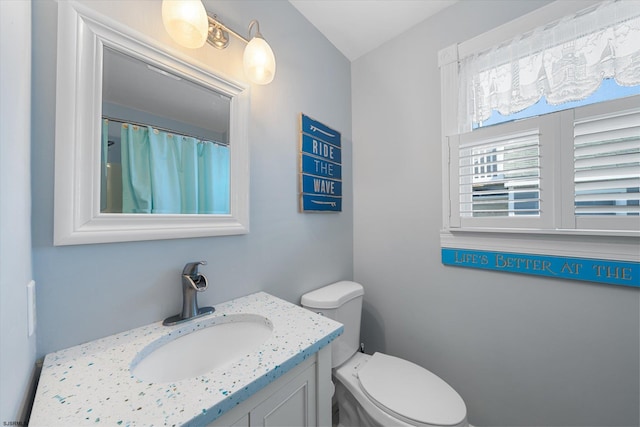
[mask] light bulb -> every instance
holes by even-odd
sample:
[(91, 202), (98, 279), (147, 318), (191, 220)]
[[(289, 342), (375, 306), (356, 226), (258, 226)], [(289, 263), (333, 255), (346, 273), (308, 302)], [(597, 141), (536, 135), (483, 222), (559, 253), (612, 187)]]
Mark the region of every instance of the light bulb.
[(268, 43), (262, 37), (258, 36), (253, 37), (244, 50), (243, 63), (245, 75), (254, 83), (263, 85), (271, 82), (275, 76), (276, 66), (274, 54)]
[(162, 17), (165, 28), (174, 41), (187, 48), (198, 48), (203, 46), (207, 40), (208, 30), (208, 20), (206, 11), (201, 0), (163, 0), (162, 7)]

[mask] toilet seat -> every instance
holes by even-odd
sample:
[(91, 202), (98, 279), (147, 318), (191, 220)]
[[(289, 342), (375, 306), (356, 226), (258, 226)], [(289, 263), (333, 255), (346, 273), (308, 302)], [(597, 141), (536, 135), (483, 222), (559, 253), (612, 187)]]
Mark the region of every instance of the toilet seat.
[(466, 407), (463, 400), (453, 388), (438, 376), (423, 368), (406, 360), (380, 353), (375, 353), (358, 370), (356, 374), (361, 388), (364, 393), (376, 406), (390, 415), (412, 425), (436, 425), (440, 426), (457, 425), (466, 419)]

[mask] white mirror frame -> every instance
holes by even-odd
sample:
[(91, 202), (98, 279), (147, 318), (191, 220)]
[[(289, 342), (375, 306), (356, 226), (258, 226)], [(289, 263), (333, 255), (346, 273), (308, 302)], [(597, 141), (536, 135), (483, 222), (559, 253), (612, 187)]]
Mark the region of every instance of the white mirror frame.
[[(66, 245), (244, 234), (249, 232), (249, 167), (248, 118), (250, 111), (250, 86), (225, 79), (195, 64), (193, 60), (175, 52), (171, 55), (158, 42), (127, 27), (79, 3), (58, 2), (58, 31), (55, 158), (54, 245)], [(104, 47), (109, 47), (156, 65), (170, 68), (192, 80), (231, 97), (230, 132), (231, 186), (230, 215), (110, 214), (100, 213), (101, 109), (102, 105), (102, 64)]]

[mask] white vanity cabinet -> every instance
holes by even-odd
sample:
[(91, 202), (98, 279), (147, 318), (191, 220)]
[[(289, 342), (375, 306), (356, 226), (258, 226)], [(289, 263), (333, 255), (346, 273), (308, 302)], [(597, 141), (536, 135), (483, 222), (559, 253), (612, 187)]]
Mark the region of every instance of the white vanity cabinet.
[[(215, 312), (201, 319), (170, 327), (164, 326), (161, 321), (49, 354), (45, 358), (29, 422), (31, 427), (109, 425), (168, 425), (189, 427), (216, 426), (331, 426), (331, 342), (343, 332), (344, 325), (263, 292), (259, 292), (216, 305)], [(233, 321), (249, 321), (257, 319), (267, 320), (272, 329), (270, 337), (255, 349), (205, 373), (170, 382), (140, 380), (132, 372), (132, 368), (154, 351), (187, 335)], [(211, 349), (211, 359), (215, 359), (215, 349)]]
[(331, 384), (330, 361), (331, 349), (328, 345), (296, 367), (208, 425), (211, 426), (257, 427), (262, 426), (294, 426), (298, 427), (315, 426), (331, 426)]

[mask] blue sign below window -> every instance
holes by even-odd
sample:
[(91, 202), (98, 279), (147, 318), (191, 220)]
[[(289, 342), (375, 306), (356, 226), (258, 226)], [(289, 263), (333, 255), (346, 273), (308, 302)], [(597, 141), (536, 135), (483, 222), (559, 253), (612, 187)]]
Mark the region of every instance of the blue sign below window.
[(442, 263), (446, 265), (483, 269), (558, 278), (627, 286), (640, 288), (640, 262), (603, 260), (514, 253), (470, 250), (466, 249), (442, 248)]

